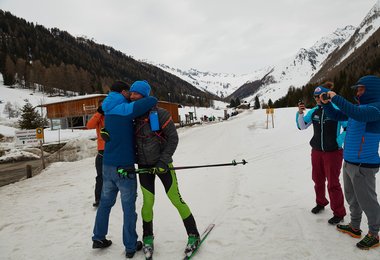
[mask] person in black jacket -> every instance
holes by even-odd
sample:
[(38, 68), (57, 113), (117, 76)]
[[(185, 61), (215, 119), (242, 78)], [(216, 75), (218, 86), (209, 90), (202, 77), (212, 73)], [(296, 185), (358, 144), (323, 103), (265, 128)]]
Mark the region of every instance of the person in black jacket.
[(296, 117), (298, 129), (302, 130), (306, 129), (313, 124), (314, 134), (310, 142), (312, 149), (311, 153), (312, 171), (312, 178), (314, 182), (314, 186), (316, 197), (316, 206), (310, 211), (317, 215), (329, 202), (326, 197), (326, 191), (325, 183), (327, 178), (327, 188), (330, 199), (330, 205), (333, 212), (334, 216), (327, 221), (331, 224), (337, 224), (343, 221), (346, 211), (344, 205), (344, 199), (339, 177), (342, 164), (343, 152), (342, 148), (344, 136), (344, 132), (340, 130), (346, 126), (346, 122), (339, 122), (332, 120), (325, 113), (321, 104), (320, 95), (330, 90), (322, 86), (315, 87), (314, 96), (317, 105), (313, 108), (304, 116), (305, 107), (303, 103), (299, 103), (299, 110)]
[[(153, 108), (151, 111), (140, 117), (135, 119), (135, 137), (137, 149), (138, 168), (149, 168), (153, 169), (153, 174), (147, 173), (138, 175), (143, 195), (143, 205), (142, 210), (144, 251), (146, 255), (151, 256), (153, 252), (153, 208), (155, 192), (155, 181), (156, 175), (164, 185), (167, 196), (177, 209), (184, 223), (188, 236), (188, 243), (185, 250), (185, 254), (188, 254), (194, 250), (199, 242), (199, 234), (195, 220), (188, 206), (181, 197), (179, 190), (175, 171), (170, 169), (173, 161), (172, 157), (177, 147), (179, 139), (176, 128), (169, 112), (162, 108)], [(150, 85), (145, 81), (137, 81), (130, 87), (130, 97), (131, 101), (136, 101), (149, 95), (150, 91)]]

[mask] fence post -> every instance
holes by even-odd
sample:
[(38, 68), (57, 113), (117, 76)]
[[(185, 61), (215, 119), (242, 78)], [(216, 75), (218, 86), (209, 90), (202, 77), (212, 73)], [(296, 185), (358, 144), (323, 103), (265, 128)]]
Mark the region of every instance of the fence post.
[(26, 177), (28, 178), (32, 178), (32, 166), (30, 165), (26, 165)]

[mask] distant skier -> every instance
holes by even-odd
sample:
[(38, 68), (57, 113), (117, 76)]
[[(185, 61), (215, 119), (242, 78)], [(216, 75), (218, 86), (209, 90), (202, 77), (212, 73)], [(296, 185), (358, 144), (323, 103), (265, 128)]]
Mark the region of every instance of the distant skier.
[(318, 104), (304, 115), (305, 106), (302, 101), (298, 105), (298, 111), (296, 117), (296, 121), (298, 129), (302, 130), (306, 129), (313, 124), (314, 134), (310, 142), (312, 149), (311, 153), (312, 171), (312, 178), (314, 182), (314, 186), (316, 197), (316, 206), (310, 211), (315, 214), (320, 213), (329, 202), (326, 198), (325, 189), (326, 191), (325, 183), (327, 178), (327, 188), (331, 202), (330, 206), (333, 212), (334, 216), (327, 221), (331, 224), (336, 224), (342, 222), (346, 213), (343, 194), (339, 178), (342, 162), (343, 153), (342, 149), (342, 145), (344, 137), (344, 129), (347, 122), (337, 122), (333, 120), (326, 115), (321, 103), (320, 95), (329, 91), (326, 87), (330, 86), (331, 82), (326, 85), (316, 87), (314, 91), (314, 99)]
[[(368, 220), (368, 233), (360, 242), (355, 245), (361, 249), (368, 249), (380, 246), (379, 241), (380, 219), (380, 207), (376, 190), (376, 175), (379, 171), (380, 163), (379, 151), (380, 133), (380, 77), (370, 75), (360, 78), (353, 88), (356, 92), (355, 99), (359, 105), (354, 105), (332, 91), (327, 92), (328, 99), (323, 101), (325, 110), (328, 116), (336, 120), (348, 120), (347, 134), (345, 142), (343, 174), (344, 188), (347, 202), (350, 206), (351, 220), (348, 225), (338, 225), (337, 229), (342, 232), (346, 233), (355, 238), (360, 238), (362, 232), (360, 228), (363, 210), (366, 215)], [(335, 109), (330, 103), (330, 99), (337, 106), (340, 110)]]
[(104, 126), (104, 112), (102, 109), (101, 105), (103, 100), (99, 100), (97, 112), (91, 117), (91, 119), (87, 122), (86, 127), (88, 129), (96, 129), (97, 139), (97, 146), (98, 152), (95, 161), (96, 172), (97, 172), (95, 187), (95, 201), (93, 204), (94, 207), (98, 207), (99, 205), (101, 194), (102, 187), (103, 183), (102, 173), (103, 167), (103, 156), (105, 143), (103, 139), (101, 138), (100, 131)]
[[(167, 195), (173, 204), (177, 209), (184, 223), (188, 236), (188, 242), (185, 250), (185, 254), (190, 254), (197, 246), (199, 242), (199, 234), (195, 220), (187, 204), (183, 201), (179, 192), (175, 170), (169, 170), (172, 166), (172, 157), (178, 144), (178, 135), (173, 121), (169, 112), (162, 108), (153, 108), (151, 111), (142, 116), (135, 119), (135, 134), (139, 168), (153, 168), (153, 174), (147, 173), (138, 175), (140, 182), (143, 195), (143, 205), (142, 210), (144, 253), (149, 260), (153, 252), (153, 208), (155, 192), (155, 180), (156, 176), (160, 179), (164, 186)], [(131, 101), (136, 101), (148, 96), (151, 89), (149, 84), (145, 81), (137, 81), (131, 85), (130, 96)]]

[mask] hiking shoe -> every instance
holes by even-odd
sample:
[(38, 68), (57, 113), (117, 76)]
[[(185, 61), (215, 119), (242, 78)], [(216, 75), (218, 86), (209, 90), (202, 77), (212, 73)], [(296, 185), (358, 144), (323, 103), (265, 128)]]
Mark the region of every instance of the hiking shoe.
[(357, 247), (363, 250), (368, 250), (372, 248), (374, 248), (380, 246), (379, 241), (379, 237), (378, 235), (376, 236), (369, 233), (361, 240), (361, 241), (356, 244)]
[(133, 258), (135, 254), (135, 250), (134, 252), (126, 252), (126, 258)]
[(339, 217), (334, 215), (333, 217), (328, 220), (328, 223), (333, 225), (337, 224), (341, 222), (343, 222), (344, 218), (343, 217)]
[(361, 238), (361, 233), (363, 232), (359, 229), (356, 229), (351, 226), (351, 224), (346, 225), (342, 225), (338, 224), (337, 226), (337, 230), (343, 233), (345, 233), (351, 236), (352, 237), (357, 238)]
[(200, 240), (199, 235), (189, 234), (188, 239), (188, 241), (185, 250), (185, 254), (187, 255), (192, 252), (198, 247)]
[(101, 240), (93, 240), (93, 243), (92, 248), (105, 248), (109, 247), (112, 243), (112, 241), (111, 240), (103, 239)]
[(140, 241), (137, 241), (136, 246), (136, 251), (140, 251), (142, 249), (143, 245), (144, 244)]
[(317, 214), (321, 212), (323, 210), (324, 210), (325, 207), (317, 204), (311, 211), (313, 214)]
[(98, 207), (100, 202), (99, 201), (95, 201), (92, 205), (94, 206), (92, 207)]
[(133, 258), (136, 252), (141, 250), (143, 246), (142, 242), (141, 241), (137, 241), (136, 244), (136, 250), (131, 252), (126, 251), (125, 255), (127, 259), (128, 258)]

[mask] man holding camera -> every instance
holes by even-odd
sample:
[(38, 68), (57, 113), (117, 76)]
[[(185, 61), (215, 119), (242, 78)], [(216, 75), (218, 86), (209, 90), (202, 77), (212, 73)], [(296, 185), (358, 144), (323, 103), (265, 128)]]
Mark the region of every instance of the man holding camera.
[[(376, 189), (376, 174), (379, 170), (380, 162), (379, 152), (380, 132), (380, 79), (378, 76), (363, 76), (353, 87), (358, 105), (354, 105), (342, 97), (331, 91), (327, 92), (328, 99), (323, 101), (325, 110), (327, 115), (335, 120), (344, 120), (348, 119), (347, 134), (345, 141), (343, 173), (343, 177), (346, 200), (350, 206), (350, 212), (351, 220), (348, 225), (338, 225), (337, 230), (359, 239), (361, 235), (360, 225), (363, 211), (367, 215), (369, 232), (360, 242), (356, 244), (358, 248), (367, 250), (379, 246), (380, 212), (380, 206), (377, 198)], [(331, 105), (332, 101), (341, 110), (338, 110)]]
[[(330, 200), (330, 206), (333, 212), (334, 216), (327, 221), (331, 224), (337, 224), (341, 222), (346, 214), (342, 189), (339, 180), (340, 171), (342, 164), (342, 160), (343, 154), (342, 147), (344, 136), (344, 129), (347, 122), (339, 122), (332, 120), (325, 113), (320, 98), (321, 94), (329, 91), (327, 85), (315, 87), (314, 96), (317, 105), (304, 115), (305, 106), (303, 102), (298, 103), (298, 109), (296, 120), (298, 129), (302, 130), (306, 129), (313, 124), (314, 134), (310, 142), (312, 149), (311, 153), (312, 171), (312, 178), (314, 182), (314, 186), (316, 197), (316, 205), (310, 212), (317, 214), (321, 212), (329, 202), (326, 197), (326, 191), (325, 183), (327, 178), (327, 188)], [(333, 84), (327, 83), (331, 86)]]

